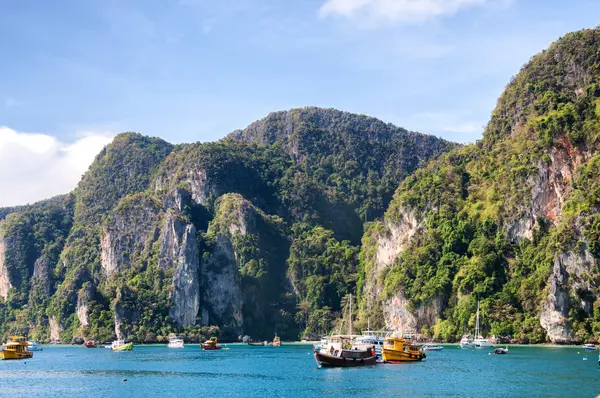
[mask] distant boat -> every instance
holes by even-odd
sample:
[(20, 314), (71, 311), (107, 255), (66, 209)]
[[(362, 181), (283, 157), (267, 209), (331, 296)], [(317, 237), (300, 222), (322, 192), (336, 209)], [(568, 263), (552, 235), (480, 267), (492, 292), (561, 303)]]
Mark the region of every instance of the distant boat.
[(267, 342), (265, 341), (261, 342), (248, 342), (247, 344), (250, 346), (266, 346), (267, 344)]
[(376, 356), (380, 359), (382, 356), (382, 348), (386, 336), (392, 333), (388, 331), (375, 331), (367, 330), (363, 331), (361, 336), (355, 338), (355, 342), (358, 344), (362, 344), (371, 346), (375, 350)]
[(86, 342), (85, 340), (84, 346), (87, 348), (95, 348), (97, 347), (97, 343), (93, 340), (87, 340)]
[(272, 346), (279, 347), (281, 346), (281, 342), (280, 338), (276, 333), (272, 343)]
[(494, 354), (498, 354), (502, 355), (504, 354), (508, 354), (508, 347), (504, 348), (499, 347), (495, 348), (493, 352)]
[(422, 346), (424, 351), (442, 351), (444, 347), (436, 344), (425, 344)]
[(585, 351), (594, 351), (596, 350), (596, 346), (593, 344), (587, 343), (589, 344), (584, 344), (583, 347)]
[(133, 347), (133, 345), (130, 341), (130, 343), (125, 343), (124, 340), (115, 340), (114, 342), (113, 340), (111, 347), (113, 351), (132, 351)]
[(221, 349), (221, 345), (217, 343), (217, 337), (211, 337), (210, 339), (201, 344), (201, 349), (204, 350), (217, 350)]
[(33, 352), (34, 351), (41, 351), (43, 350), (41, 346), (38, 341), (34, 340), (30, 341), (29, 342), (28, 350)]
[(184, 348), (184, 342), (183, 338), (180, 337), (173, 334), (169, 336), (168, 348)]
[(459, 343), (461, 348), (474, 348), (475, 346), (474, 341), (471, 337), (470, 335), (464, 335), (460, 341), (460, 343)]
[(478, 301), (477, 313), (476, 320), (475, 339), (473, 341), (475, 348), (479, 348), (492, 347), (493, 345), (491, 341), (491, 340), (482, 337), (480, 331), (480, 323), (479, 319), (480, 315), (480, 302)]

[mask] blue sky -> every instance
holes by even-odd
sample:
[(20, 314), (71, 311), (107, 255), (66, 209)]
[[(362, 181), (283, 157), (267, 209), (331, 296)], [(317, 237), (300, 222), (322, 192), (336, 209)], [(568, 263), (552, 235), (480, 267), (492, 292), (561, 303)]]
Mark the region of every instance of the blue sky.
[[(600, 12), (600, 2), (589, 0), (565, 1), (487, 0), (25, 0), (0, 2), (0, 127), (0, 155), (10, 149), (13, 165), (19, 148), (36, 154), (27, 133), (37, 133), (54, 140), (49, 159), (68, 157), (65, 153), (81, 152), (84, 147), (92, 154), (119, 131), (135, 131), (175, 142), (212, 141), (267, 115), (271, 111), (314, 105), (367, 114), (412, 130), (435, 134), (454, 141), (471, 142), (478, 139), (505, 84), (530, 57), (568, 31), (596, 26)], [(34, 165), (27, 175), (16, 175), (11, 171), (0, 171), (0, 185), (26, 180), (40, 165)], [(92, 159), (80, 156), (75, 181)], [(4, 199), (0, 194), (0, 205), (37, 197)]]

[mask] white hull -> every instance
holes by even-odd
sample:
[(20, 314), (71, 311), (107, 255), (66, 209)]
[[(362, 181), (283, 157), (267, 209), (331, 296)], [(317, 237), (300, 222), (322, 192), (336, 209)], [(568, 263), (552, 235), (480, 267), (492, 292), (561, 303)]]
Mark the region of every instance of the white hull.
[(168, 348), (184, 348), (184, 343), (182, 342), (176, 342), (172, 343), (168, 343)]
[(485, 340), (476, 340), (474, 341), (474, 345), (476, 348), (480, 348), (493, 347), (493, 345), (489, 340)]

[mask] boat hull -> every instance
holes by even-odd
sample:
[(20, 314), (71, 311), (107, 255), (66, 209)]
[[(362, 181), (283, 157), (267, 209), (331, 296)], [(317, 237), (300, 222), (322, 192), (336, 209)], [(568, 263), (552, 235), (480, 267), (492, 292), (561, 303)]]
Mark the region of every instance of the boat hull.
[(221, 348), (222, 347), (218, 344), (214, 345), (215, 344), (201, 344), (201, 349), (204, 350), (220, 350)]
[(33, 357), (33, 353), (25, 351), (23, 352), (13, 351), (7, 350), (4, 350), (0, 351), (0, 359), (3, 360), (15, 360), (32, 358)]
[(382, 357), (384, 362), (394, 363), (405, 362), (409, 362), (420, 361), (426, 358), (426, 353), (414, 353), (394, 350), (386, 349), (384, 346), (382, 353)]
[(370, 366), (376, 364), (376, 357), (372, 356), (360, 358), (351, 358), (327, 355), (328, 354), (323, 354), (315, 350), (314, 355), (315, 359), (319, 366), (324, 367), (349, 367)]
[(112, 350), (117, 352), (126, 351), (132, 351), (133, 347), (133, 345), (132, 343), (128, 343), (121, 346), (115, 347), (112, 348)]

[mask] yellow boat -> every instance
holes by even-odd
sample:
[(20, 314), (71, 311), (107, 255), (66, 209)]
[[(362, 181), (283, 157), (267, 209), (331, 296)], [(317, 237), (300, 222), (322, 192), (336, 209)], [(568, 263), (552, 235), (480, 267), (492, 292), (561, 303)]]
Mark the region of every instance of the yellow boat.
[(21, 336), (12, 336), (6, 344), (6, 348), (0, 351), (0, 359), (4, 360), (17, 359), (25, 359), (33, 357), (33, 353), (29, 351), (28, 346), (29, 345), (25, 337)]
[(384, 344), (382, 348), (382, 358), (384, 362), (394, 363), (403, 362), (421, 361), (423, 359), (427, 357), (421, 345), (414, 344), (411, 340), (406, 339), (402, 336), (389, 336), (384, 339)]

